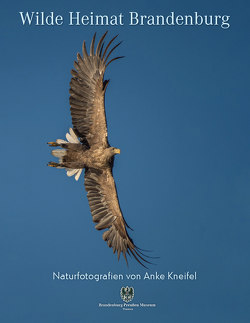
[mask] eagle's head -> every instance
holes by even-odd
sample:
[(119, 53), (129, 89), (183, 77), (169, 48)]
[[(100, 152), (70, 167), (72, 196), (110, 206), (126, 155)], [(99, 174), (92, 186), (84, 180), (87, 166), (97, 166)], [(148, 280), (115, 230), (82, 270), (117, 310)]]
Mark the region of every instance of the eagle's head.
[(112, 146), (112, 151), (113, 155), (118, 154), (120, 154), (120, 149), (113, 147)]
[(120, 154), (120, 149), (113, 147), (108, 147), (110, 148), (106, 149), (106, 154), (107, 158), (112, 158), (114, 155), (119, 154)]

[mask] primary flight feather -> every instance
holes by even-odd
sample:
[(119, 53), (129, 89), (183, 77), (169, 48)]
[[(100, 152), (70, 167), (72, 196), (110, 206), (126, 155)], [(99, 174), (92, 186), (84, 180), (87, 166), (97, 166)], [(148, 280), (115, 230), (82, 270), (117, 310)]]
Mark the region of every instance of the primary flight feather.
[(121, 253), (122, 253), (127, 263), (127, 254), (132, 255), (138, 262), (144, 266), (143, 262), (148, 262), (142, 255), (140, 249), (134, 244), (127, 231), (128, 226), (123, 217), (120, 207), (112, 171), (115, 154), (119, 154), (120, 150), (109, 145), (107, 134), (107, 124), (106, 120), (104, 99), (108, 81), (104, 80), (104, 72), (108, 65), (113, 61), (122, 57), (116, 57), (109, 60), (110, 55), (120, 43), (110, 49), (111, 45), (117, 36), (114, 37), (105, 47), (104, 42), (107, 32), (101, 38), (95, 49), (95, 34), (92, 40), (89, 55), (87, 51), (85, 41), (83, 44), (83, 58), (78, 52), (77, 59), (74, 64), (75, 70), (71, 70), (72, 78), (70, 84), (70, 102), (73, 127), (66, 135), (67, 140), (58, 139), (54, 142), (49, 142), (50, 146), (60, 147), (61, 149), (52, 150), (52, 155), (59, 158), (59, 163), (49, 162), (48, 166), (59, 168), (66, 168), (68, 177), (75, 175), (75, 179), (78, 180), (83, 169), (85, 169), (85, 187), (93, 220), (96, 224), (95, 229), (100, 230), (107, 229), (103, 234), (103, 238), (118, 256), (118, 261)]

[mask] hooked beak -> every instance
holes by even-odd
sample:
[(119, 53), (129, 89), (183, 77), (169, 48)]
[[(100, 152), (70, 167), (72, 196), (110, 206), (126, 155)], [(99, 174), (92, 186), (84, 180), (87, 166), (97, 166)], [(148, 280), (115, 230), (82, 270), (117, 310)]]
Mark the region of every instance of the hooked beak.
[(118, 148), (114, 149), (115, 154), (120, 154), (120, 149), (116, 149)]

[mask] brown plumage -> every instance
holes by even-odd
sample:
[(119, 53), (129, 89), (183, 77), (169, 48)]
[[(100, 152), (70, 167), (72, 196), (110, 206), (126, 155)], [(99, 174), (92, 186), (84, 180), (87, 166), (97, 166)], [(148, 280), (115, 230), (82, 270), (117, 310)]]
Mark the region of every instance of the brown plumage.
[(93, 220), (96, 224), (95, 229), (100, 230), (107, 229), (103, 234), (103, 238), (118, 256), (118, 261), (121, 253), (122, 253), (127, 263), (127, 254), (131, 254), (138, 262), (144, 266), (144, 262), (149, 262), (142, 257), (140, 249), (135, 246), (127, 231), (128, 226), (125, 221), (122, 214), (119, 203), (115, 184), (112, 172), (114, 157), (120, 150), (109, 145), (107, 134), (107, 127), (104, 102), (105, 93), (108, 82), (103, 79), (106, 67), (113, 61), (122, 57), (117, 57), (108, 61), (110, 55), (120, 42), (110, 50), (110, 46), (117, 36), (112, 39), (104, 49), (104, 41), (107, 31), (101, 38), (95, 50), (95, 34), (92, 40), (89, 55), (87, 52), (85, 42), (83, 44), (83, 58), (78, 52), (77, 60), (74, 64), (75, 70), (71, 70), (72, 78), (70, 84), (70, 102), (73, 127), (66, 136), (68, 141), (58, 139), (54, 142), (48, 143), (52, 146), (58, 146), (64, 149), (57, 149), (52, 151), (52, 155), (59, 157), (59, 163), (50, 162), (49, 166), (60, 168), (66, 168), (68, 177), (75, 175), (77, 181), (78, 180), (82, 170), (85, 169), (85, 187)]

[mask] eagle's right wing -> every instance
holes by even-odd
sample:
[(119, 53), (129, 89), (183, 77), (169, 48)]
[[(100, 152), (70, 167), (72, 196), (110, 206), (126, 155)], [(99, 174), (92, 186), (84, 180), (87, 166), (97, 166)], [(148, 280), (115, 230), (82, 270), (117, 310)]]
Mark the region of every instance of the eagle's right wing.
[(118, 261), (121, 253), (122, 253), (127, 263), (127, 254), (132, 255), (139, 263), (145, 267), (144, 262), (150, 263), (142, 257), (142, 254), (138, 247), (135, 246), (126, 229), (127, 225), (124, 219), (120, 208), (115, 184), (112, 173), (110, 168), (103, 170), (89, 169), (85, 171), (85, 186), (90, 207), (93, 218), (93, 221), (98, 224), (94, 227), (98, 230), (109, 229), (103, 233), (103, 238), (107, 243), (109, 247), (113, 248), (113, 253), (118, 253)]

